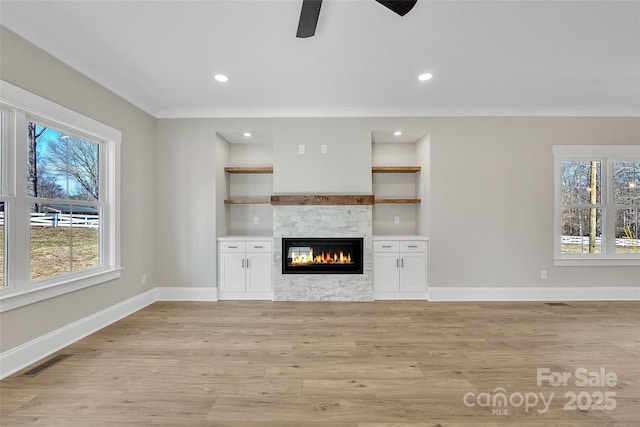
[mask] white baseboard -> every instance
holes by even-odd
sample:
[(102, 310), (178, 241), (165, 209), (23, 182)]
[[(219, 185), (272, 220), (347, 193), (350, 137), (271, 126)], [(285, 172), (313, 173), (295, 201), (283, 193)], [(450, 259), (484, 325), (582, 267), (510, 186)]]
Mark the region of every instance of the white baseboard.
[(156, 290), (152, 289), (108, 308), (72, 323), (0, 354), (0, 380), (61, 349), (117, 321), (151, 304), (156, 301)]
[(427, 292), (374, 292), (374, 300), (427, 300)]
[(157, 295), (157, 301), (218, 301), (217, 288), (210, 287), (159, 287), (155, 288)]
[(223, 292), (221, 291), (218, 296), (220, 300), (262, 300), (273, 301), (274, 297), (273, 292)]
[(7, 351), (0, 353), (0, 380), (69, 345), (135, 312), (157, 301), (217, 301), (217, 288), (209, 287), (205, 288), (187, 287), (157, 287), (84, 318)]
[(520, 288), (511, 287), (429, 287), (428, 297), (429, 301), (636, 301), (640, 300), (640, 288), (636, 287), (527, 287)]

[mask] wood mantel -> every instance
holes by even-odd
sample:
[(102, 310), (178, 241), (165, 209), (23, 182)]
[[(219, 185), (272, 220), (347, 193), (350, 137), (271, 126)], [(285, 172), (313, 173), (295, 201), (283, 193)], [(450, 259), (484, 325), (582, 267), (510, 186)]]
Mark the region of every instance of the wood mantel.
[(374, 195), (271, 195), (271, 205), (280, 206), (289, 206), (322, 205), (374, 205)]

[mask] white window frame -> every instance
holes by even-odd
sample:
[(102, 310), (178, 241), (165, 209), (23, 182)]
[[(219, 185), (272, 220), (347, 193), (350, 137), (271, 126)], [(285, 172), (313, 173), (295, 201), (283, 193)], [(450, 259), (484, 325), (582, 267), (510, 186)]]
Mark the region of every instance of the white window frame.
[[(620, 254), (615, 252), (615, 231), (616, 209), (628, 206), (614, 204), (613, 195), (613, 161), (636, 161), (640, 159), (640, 145), (596, 145), (592, 146), (572, 145), (557, 145), (552, 147), (554, 167), (554, 265), (559, 266), (640, 266), (640, 254)], [(601, 204), (594, 207), (601, 209), (602, 237), (602, 251), (598, 254), (571, 254), (561, 253), (561, 242), (562, 222), (561, 184), (562, 162), (569, 160), (596, 160), (601, 162)], [(640, 204), (631, 206), (640, 208)]]
[[(120, 157), (121, 135), (120, 131), (4, 81), (0, 80), (0, 107), (5, 111), (9, 111), (9, 133), (4, 141), (8, 146), (3, 154), (4, 163), (2, 184), (4, 188), (1, 197), (5, 204), (5, 236), (8, 246), (5, 256), (9, 261), (7, 265), (7, 286), (0, 289), (0, 312), (6, 311), (119, 278), (122, 270), (120, 256)], [(101, 194), (101, 266), (34, 281), (30, 281), (30, 253), (29, 206), (33, 199), (27, 195), (27, 125), (29, 121), (45, 123), (65, 132), (85, 137), (100, 144)]]

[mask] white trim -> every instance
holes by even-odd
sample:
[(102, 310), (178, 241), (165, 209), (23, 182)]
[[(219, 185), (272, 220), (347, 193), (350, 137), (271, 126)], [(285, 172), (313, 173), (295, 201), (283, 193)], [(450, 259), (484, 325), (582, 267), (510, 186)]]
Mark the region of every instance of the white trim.
[(86, 317), (0, 354), (0, 380), (57, 351), (109, 325), (151, 304), (157, 300), (156, 293), (156, 288), (143, 293)]
[(158, 287), (156, 288), (157, 301), (218, 301), (217, 288), (210, 286), (204, 287)]
[(554, 258), (554, 266), (579, 266), (583, 267), (596, 266), (640, 266), (640, 259), (610, 258), (596, 258), (598, 257), (588, 258), (584, 256), (579, 258), (572, 258), (568, 257), (562, 258)]
[(466, 301), (470, 302), (479, 301), (640, 301), (640, 287), (634, 287), (506, 287), (443, 287), (429, 287), (429, 301)]
[(374, 300), (427, 300), (427, 292), (374, 292)]
[(265, 300), (272, 301), (274, 300), (274, 296), (273, 292), (225, 292), (221, 291), (218, 295), (218, 300)]
[(83, 273), (83, 277), (77, 278), (71, 277), (60, 279), (57, 282), (50, 285), (20, 292), (0, 297), (0, 313), (11, 310), (40, 301), (103, 283), (120, 278), (122, 269), (118, 268), (112, 270), (100, 271), (91, 274)]
[(241, 107), (233, 108), (159, 108), (154, 116), (159, 119), (182, 118), (287, 118), (310, 117), (640, 117), (640, 109), (636, 107), (595, 107), (591, 108), (579, 107), (517, 106), (473, 107), (459, 106), (449, 107), (432, 107), (330, 107), (272, 108)]

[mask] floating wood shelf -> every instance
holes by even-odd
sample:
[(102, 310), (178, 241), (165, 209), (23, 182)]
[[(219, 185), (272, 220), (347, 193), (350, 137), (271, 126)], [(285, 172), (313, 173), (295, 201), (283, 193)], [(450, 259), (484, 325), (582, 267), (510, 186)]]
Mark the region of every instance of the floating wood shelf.
[(273, 166), (238, 166), (236, 167), (224, 167), (224, 171), (231, 174), (269, 174), (273, 173)]
[(394, 199), (391, 198), (387, 199), (375, 199), (375, 204), (418, 204), (422, 203), (420, 199), (406, 198), (400, 199), (392, 198)]
[(269, 204), (272, 202), (268, 199), (227, 199), (223, 201), (226, 204)]
[(300, 206), (305, 205), (372, 205), (374, 202), (374, 195), (273, 195), (271, 198), (271, 205), (293, 206), (296, 205)]
[(415, 173), (421, 171), (421, 166), (372, 166), (372, 173)]

